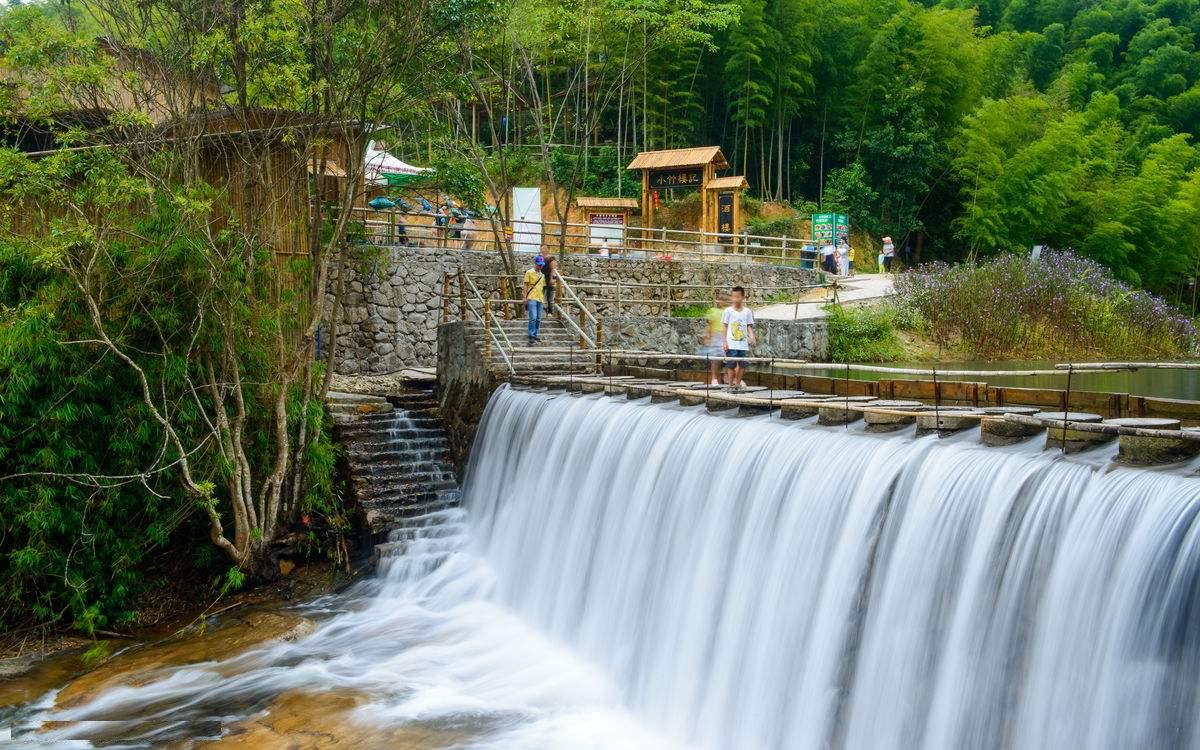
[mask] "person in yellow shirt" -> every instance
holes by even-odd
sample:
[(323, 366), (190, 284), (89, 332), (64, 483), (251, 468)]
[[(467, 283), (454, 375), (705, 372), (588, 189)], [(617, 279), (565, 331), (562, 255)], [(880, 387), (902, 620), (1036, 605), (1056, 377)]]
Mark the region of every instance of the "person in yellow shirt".
[(523, 279), (524, 285), (524, 298), (528, 312), (528, 342), (530, 346), (537, 342), (540, 329), (540, 323), (545, 302), (545, 277), (543, 270), (545, 263), (543, 256), (537, 255), (534, 259), (534, 267), (525, 271)]
[(724, 354), (724, 326), (722, 319), (724, 308), (728, 302), (728, 295), (724, 293), (719, 293), (714, 300), (714, 304), (706, 313), (707, 325), (700, 349), (699, 354), (709, 358), (711, 385), (718, 386), (722, 384), (721, 371)]

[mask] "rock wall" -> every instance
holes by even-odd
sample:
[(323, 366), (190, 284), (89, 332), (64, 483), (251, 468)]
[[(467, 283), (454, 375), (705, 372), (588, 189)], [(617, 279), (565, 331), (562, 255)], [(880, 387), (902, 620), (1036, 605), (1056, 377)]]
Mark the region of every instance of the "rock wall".
[[(450, 318), (458, 320), (460, 313), (456, 274), (461, 267), (470, 275), (485, 297), (499, 297), (501, 263), (496, 253), (430, 248), (393, 247), (366, 254), (346, 271), (342, 308), (337, 316), (337, 373), (347, 375), (375, 375), (395, 372), (405, 367), (432, 366), (437, 360), (438, 327), (442, 313), (443, 277), (448, 272), (455, 276), (449, 300)], [(819, 274), (804, 269), (753, 263), (716, 263), (607, 258), (568, 254), (560, 264), (560, 272), (569, 278), (647, 285), (642, 287), (630, 286), (621, 306), (622, 315), (653, 315), (665, 307), (660, 300), (710, 302), (713, 290), (740, 284), (747, 288), (750, 304), (762, 303), (780, 287), (807, 285), (819, 282)], [(616, 303), (602, 301), (600, 288), (589, 287), (587, 281), (577, 281), (571, 284), (603, 316), (617, 315)], [(639, 297), (651, 301), (635, 304), (628, 300)], [(340, 282), (336, 277), (331, 280), (331, 290)], [(663, 325), (674, 325), (668, 318)]]
[[(673, 318), (650, 316), (605, 319), (605, 344), (615, 349), (650, 350), (670, 353), (697, 354), (708, 323), (703, 318)], [(827, 325), (822, 321), (802, 321), (760, 320), (754, 324), (758, 344), (751, 353), (757, 357), (773, 357), (821, 361), (827, 358), (829, 347)]]
[(478, 350), (461, 321), (453, 321), (439, 326), (437, 330), (437, 366), (438, 376), (435, 394), (439, 405), (439, 412), (447, 434), (451, 455), (457, 467), (459, 477), (463, 477), (469, 453), (482, 413), (493, 390), (499, 386), (499, 380), (489, 371), (483, 353)]

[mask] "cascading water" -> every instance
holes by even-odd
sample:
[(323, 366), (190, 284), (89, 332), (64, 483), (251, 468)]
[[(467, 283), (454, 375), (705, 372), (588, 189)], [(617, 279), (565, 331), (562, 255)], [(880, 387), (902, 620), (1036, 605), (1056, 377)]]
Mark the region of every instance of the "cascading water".
[[(1200, 595), (1200, 481), (1181, 472), (1111, 469), (1103, 458), (1072, 460), (1028, 446), (996, 450), (962, 438), (878, 436), (759, 418), (716, 418), (697, 410), (504, 389), (492, 398), (473, 451), (463, 511), (455, 509), (441, 533), (410, 543), (410, 552), (347, 598), (322, 603), (336, 610), (307, 640), (256, 649), (227, 663), (172, 669), (150, 684), (109, 691), (85, 706), (42, 715), (59, 720), (123, 719), (128, 734), (154, 740), (165, 716), (225, 717), (257, 708), (284, 690), (356, 689), (372, 696), (355, 714), (362, 723), (449, 722), (469, 732), (468, 746), (516, 748), (1108, 748), (1200, 746)], [(86, 724), (57, 736), (87, 736)]]

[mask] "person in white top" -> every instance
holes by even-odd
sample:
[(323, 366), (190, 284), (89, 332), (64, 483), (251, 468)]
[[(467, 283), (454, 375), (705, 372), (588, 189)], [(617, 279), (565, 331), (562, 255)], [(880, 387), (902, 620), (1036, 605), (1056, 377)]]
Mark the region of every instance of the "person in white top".
[(835, 248), (831, 241), (821, 247), (823, 269), (829, 273), (836, 273), (836, 266), (834, 260)]
[(598, 252), (600, 256), (605, 257), (610, 257), (610, 249), (608, 244), (608, 240), (604, 238), (601, 243)]
[(744, 377), (745, 363), (744, 359), (749, 356), (750, 347), (756, 345), (756, 339), (753, 328), (754, 320), (752, 311), (744, 305), (744, 287), (736, 286), (732, 288), (730, 297), (732, 304), (726, 308), (722, 316), (724, 330), (726, 361), (726, 367), (732, 371), (732, 377), (729, 382), (730, 387), (745, 386)]
[(846, 241), (842, 239), (837, 248), (838, 270), (838, 276), (849, 276), (849, 262), (848, 258), (849, 252), (849, 247)]
[(882, 241), (883, 272), (891, 273), (895, 250), (893, 241), (890, 236), (883, 236)]

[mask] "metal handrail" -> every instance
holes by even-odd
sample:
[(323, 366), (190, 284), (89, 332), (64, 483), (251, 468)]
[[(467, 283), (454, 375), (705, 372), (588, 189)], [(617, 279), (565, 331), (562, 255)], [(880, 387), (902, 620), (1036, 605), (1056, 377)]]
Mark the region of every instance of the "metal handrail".
[[(475, 309), (468, 297), (467, 305), (473, 315), (488, 327), (490, 335), (498, 348), (510, 374), (515, 374), (515, 368), (509, 353), (513, 346), (502, 326), (487, 326), (483, 316)], [(487, 306), (488, 302), (482, 295), (470, 275), (463, 270), (463, 277), (467, 282), (469, 288), (481, 305)], [(498, 329), (500, 337), (496, 338)]]

